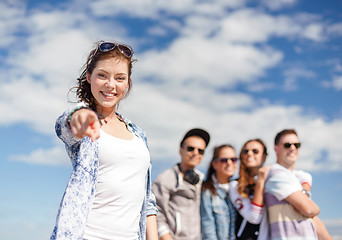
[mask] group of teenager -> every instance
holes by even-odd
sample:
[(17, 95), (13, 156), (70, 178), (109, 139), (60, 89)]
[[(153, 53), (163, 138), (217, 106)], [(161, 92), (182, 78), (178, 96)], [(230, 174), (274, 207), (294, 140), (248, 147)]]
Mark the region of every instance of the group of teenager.
[[(331, 239), (330, 235), (318, 216), (320, 209), (311, 198), (312, 177), (308, 172), (294, 169), (297, 160), (301, 144), (296, 131), (292, 129), (285, 129), (276, 134), (274, 141), (274, 149), (277, 157), (276, 162), (270, 166), (264, 166), (268, 153), (265, 143), (259, 138), (249, 140), (244, 143), (238, 156), (232, 144), (224, 144), (213, 148), (213, 154), (205, 178), (203, 174), (196, 170), (196, 166), (201, 162), (210, 138), (208, 132), (202, 129), (196, 128), (187, 132), (180, 144), (180, 163), (160, 174), (153, 183), (153, 192), (156, 196), (158, 211), (157, 218), (159, 239), (192, 240), (198, 239), (207, 240), (244, 240), (293, 239), (299, 240), (306, 239)], [(197, 175), (197, 177), (192, 177), (188, 179), (187, 175)], [(237, 177), (236, 175), (237, 167), (239, 167)]]
[[(294, 130), (285, 130), (276, 135), (274, 147), (277, 155), (277, 163), (269, 167), (263, 167), (267, 154), (266, 146), (261, 139), (248, 140), (243, 146), (238, 157), (234, 148), (228, 144), (215, 147), (205, 180), (203, 174), (195, 168), (201, 161), (211, 138), (207, 131), (197, 128), (189, 130), (181, 140), (179, 151), (182, 161), (162, 173), (152, 182), (150, 154), (145, 133), (142, 129), (117, 111), (120, 101), (130, 93), (132, 83), (133, 51), (129, 45), (112, 42), (99, 41), (95, 43), (87, 58), (74, 90), (80, 103), (67, 110), (57, 119), (55, 127), (56, 134), (63, 142), (72, 164), (73, 169), (59, 208), (51, 239), (66, 240), (158, 240), (173, 239), (177, 240), (224, 239), (330, 239), (328, 232), (318, 217), (319, 208), (311, 199), (311, 175), (294, 169), (300, 145), (297, 134)], [(240, 167), (238, 179), (233, 178), (238, 162)]]

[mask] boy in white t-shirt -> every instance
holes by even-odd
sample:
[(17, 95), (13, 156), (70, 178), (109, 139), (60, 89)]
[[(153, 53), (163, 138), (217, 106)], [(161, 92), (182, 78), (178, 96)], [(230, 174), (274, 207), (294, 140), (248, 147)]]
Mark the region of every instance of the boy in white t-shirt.
[(325, 227), (317, 216), (320, 210), (318, 206), (310, 198), (311, 175), (302, 171), (298, 171), (294, 169), (298, 156), (300, 144), (297, 134), (294, 129), (286, 129), (277, 134), (275, 141), (275, 149), (277, 156), (277, 163), (272, 166), (269, 172), (268, 178), (265, 184), (265, 201), (268, 209), (268, 213), (271, 239), (296, 239), (300, 240), (309, 239), (323, 239), (327, 240), (331, 238)]

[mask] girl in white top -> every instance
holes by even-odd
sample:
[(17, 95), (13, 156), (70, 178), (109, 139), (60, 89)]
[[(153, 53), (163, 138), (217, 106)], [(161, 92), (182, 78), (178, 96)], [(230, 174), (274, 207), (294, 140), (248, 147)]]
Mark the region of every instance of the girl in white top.
[(240, 153), (240, 161), (239, 180), (230, 182), (230, 199), (238, 213), (236, 223), (235, 225), (236, 239), (241, 240), (268, 240), (268, 226), (266, 212), (263, 206), (263, 196), (264, 184), (268, 173), (269, 167), (262, 167), (267, 157), (267, 150), (266, 146), (261, 139), (253, 139), (246, 142), (243, 146)]
[(143, 203), (145, 191), (144, 188), (144, 178), (149, 165), (150, 154), (143, 140), (134, 135), (128, 140), (117, 138), (101, 130), (100, 132), (101, 136), (98, 140), (99, 142), (99, 165), (97, 185), (92, 207), (89, 213), (85, 231), (84, 239), (136, 239), (139, 229), (140, 211)]
[[(63, 212), (58, 216), (59, 224), (59, 229), (63, 228), (63, 233), (56, 227), (52, 239), (75, 239), (98, 240), (103, 239), (135, 240), (140, 239), (157, 240), (156, 211), (150, 211), (145, 215), (144, 204), (146, 193), (151, 194), (151, 187), (146, 183), (146, 179), (151, 177), (148, 174), (150, 163), (149, 151), (144, 140), (131, 129), (136, 127), (128, 123), (116, 112), (119, 103), (128, 93), (132, 83), (131, 79), (132, 59), (133, 51), (129, 46), (110, 42), (97, 42), (95, 48), (90, 52), (84, 71), (78, 80), (78, 86), (76, 90), (77, 96), (83, 103), (69, 113), (68, 123), (73, 135), (80, 139), (87, 137), (96, 144), (95, 151), (88, 154), (87, 151), (72, 149), (72, 152), (86, 154), (80, 161), (87, 159), (90, 154), (99, 161), (95, 171), (96, 186), (89, 196), (90, 208), (86, 207), (87, 211), (85, 223), (68, 231), (67, 221), (63, 221), (67, 213)], [(75, 200), (80, 196), (75, 191)], [(82, 185), (90, 185), (87, 181)], [(83, 180), (83, 175), (77, 181)], [(78, 207), (84, 209), (83, 205)]]

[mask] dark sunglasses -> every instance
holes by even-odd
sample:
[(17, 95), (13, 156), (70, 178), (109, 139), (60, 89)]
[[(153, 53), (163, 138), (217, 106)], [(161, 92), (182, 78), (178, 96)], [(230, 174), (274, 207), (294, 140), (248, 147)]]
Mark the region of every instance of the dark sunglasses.
[[(125, 55), (125, 56), (129, 58), (132, 57), (133, 53), (133, 51), (129, 46), (122, 44), (115, 43), (109, 42), (103, 42), (96, 48), (102, 52), (108, 52), (116, 48), (117, 47), (121, 53)], [(96, 54), (95, 52), (94, 56)]]
[(190, 146), (189, 146), (185, 149), (189, 152), (191, 152), (195, 150), (196, 149), (197, 149), (199, 154), (203, 155), (205, 151), (204, 149), (197, 148)]
[(259, 150), (257, 149), (244, 149), (243, 152), (243, 154), (246, 154), (244, 155), (248, 154), (249, 151), (251, 151), (255, 154), (258, 154), (259, 152)]
[(290, 145), (293, 145), (297, 148), (295, 149), (299, 149), (301, 147), (301, 143), (299, 142), (297, 143), (285, 143), (283, 144), (284, 148), (288, 149), (292, 146)]
[(230, 159), (233, 163), (237, 162), (238, 158), (237, 157), (234, 157), (230, 158), (219, 158), (214, 160), (217, 161), (221, 163), (227, 163)]

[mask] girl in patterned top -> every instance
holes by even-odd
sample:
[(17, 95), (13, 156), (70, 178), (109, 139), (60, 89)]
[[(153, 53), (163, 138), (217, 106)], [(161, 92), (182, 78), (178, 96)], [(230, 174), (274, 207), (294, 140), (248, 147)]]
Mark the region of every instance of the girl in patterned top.
[(132, 84), (131, 75), (133, 51), (129, 46), (111, 42), (98, 42), (88, 56), (84, 71), (78, 80), (76, 92), (80, 102), (76, 108), (67, 110), (56, 122), (56, 132), (58, 136), (64, 143), (73, 165), (73, 171), (59, 209), (56, 224), (51, 239), (87, 239), (102, 239), (157, 240), (157, 235), (155, 198), (151, 190), (151, 163), (145, 133), (133, 123), (116, 112), (119, 102), (129, 93)]

